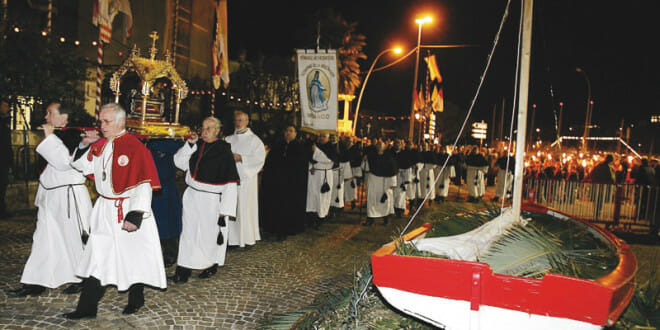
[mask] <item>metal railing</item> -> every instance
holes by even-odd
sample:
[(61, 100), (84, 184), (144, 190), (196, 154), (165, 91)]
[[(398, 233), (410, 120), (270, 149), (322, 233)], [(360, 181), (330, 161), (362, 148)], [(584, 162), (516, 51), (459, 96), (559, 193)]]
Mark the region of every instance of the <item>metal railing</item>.
[(660, 221), (660, 186), (652, 186), (629, 184), (602, 184), (587, 182), (580, 182), (560, 180), (534, 179), (529, 179), (524, 181), (523, 198), (532, 202), (556, 209), (575, 217), (594, 222), (615, 225), (621, 224), (625, 226), (638, 225), (646, 227), (656, 224)]
[(27, 145), (12, 145), (13, 153), (13, 159), (12, 174), (10, 178), (10, 184), (27, 180), (30, 181), (38, 179), (42, 169), (40, 167), (46, 163), (40, 165), (39, 155), (35, 150), (35, 146)]

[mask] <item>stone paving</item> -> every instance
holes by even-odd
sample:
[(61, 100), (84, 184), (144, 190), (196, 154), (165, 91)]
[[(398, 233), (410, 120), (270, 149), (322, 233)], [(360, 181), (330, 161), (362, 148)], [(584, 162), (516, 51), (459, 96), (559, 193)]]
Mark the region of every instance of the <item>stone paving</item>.
[[(63, 319), (60, 314), (74, 310), (79, 295), (65, 295), (60, 292), (62, 288), (48, 290), (39, 297), (9, 298), (5, 291), (18, 287), (21, 274), (29, 254), (37, 213), (33, 211), (0, 222), (0, 328), (194, 328), (251, 329), (257, 326), (258, 322), (278, 313), (290, 312), (308, 305), (317, 295), (343, 287), (351, 286), (355, 269), (367, 264), (371, 253), (392, 238), (405, 223), (405, 219), (394, 219), (385, 227), (379, 219), (372, 227), (360, 226), (358, 212), (347, 208), (340, 216), (330, 220), (318, 229), (311, 229), (280, 242), (261, 241), (247, 249), (233, 249), (228, 251), (226, 265), (211, 279), (199, 280), (194, 272), (188, 283), (181, 285), (169, 283), (167, 290), (145, 289), (146, 306), (135, 315), (123, 316), (121, 312), (127, 301), (127, 293), (118, 293), (115, 287), (109, 287), (100, 303), (97, 319), (74, 321)], [(173, 274), (174, 266), (166, 270), (168, 274)]]

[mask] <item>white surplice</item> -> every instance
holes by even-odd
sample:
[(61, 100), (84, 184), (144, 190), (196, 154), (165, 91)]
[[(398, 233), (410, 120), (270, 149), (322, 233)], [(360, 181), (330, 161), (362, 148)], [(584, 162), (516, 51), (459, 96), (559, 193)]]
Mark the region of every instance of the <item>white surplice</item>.
[(88, 220), (92, 209), (92, 203), (87, 189), (84, 185), (85, 179), (81, 172), (72, 168), (70, 163), (73, 158), (64, 143), (54, 134), (50, 134), (34, 149), (49, 163), (39, 177), (39, 185), (35, 199), (35, 205), (38, 209), (36, 229), (33, 235), (33, 241), (30, 255), (26, 263), (20, 282), (26, 284), (38, 285), (50, 288), (55, 288), (66, 283), (78, 283), (82, 280), (75, 276), (75, 271), (83, 254), (83, 246), (81, 235), (83, 231), (88, 232), (89, 228)]
[(411, 183), (410, 185), (412, 171), (410, 167), (406, 169), (399, 169), (397, 175), (397, 185), (393, 192), (394, 203), (394, 207), (400, 209), (405, 209), (406, 207), (407, 193), (410, 188), (411, 190)]
[(495, 196), (501, 198), (508, 197), (509, 193), (511, 190), (513, 179), (513, 174), (509, 171), (504, 170), (498, 167), (497, 180)]
[[(166, 288), (167, 284), (160, 243), (156, 222), (151, 209), (152, 188), (149, 182), (142, 183), (119, 194), (113, 193), (112, 184), (112, 163), (114, 144), (110, 139), (99, 157), (94, 157), (88, 162), (86, 153), (71, 165), (82, 171), (84, 175), (91, 174), (95, 175), (95, 186), (99, 196), (95, 203), (90, 218), (91, 232), (81, 260), (76, 271), (77, 276), (85, 278), (92, 276), (100, 280), (101, 285), (116, 285), (119, 291), (128, 290), (132, 284), (141, 283), (160, 288)], [(119, 208), (115, 205), (121, 205), (124, 217), (131, 211), (143, 212), (143, 218), (140, 228), (132, 232), (128, 232), (122, 229), (123, 219), (118, 219)], [(107, 180), (103, 181), (104, 161), (107, 165), (105, 169)], [(110, 198), (125, 198), (121, 203)], [(134, 167), (142, 164), (133, 164)]]
[[(450, 180), (455, 177), (455, 169), (453, 165), (447, 165), (440, 175), (440, 176), (436, 183), (436, 195), (443, 197), (447, 197), (449, 192)], [(437, 169), (439, 172), (442, 166), (438, 166)]]
[(436, 165), (429, 163), (424, 163), (422, 168), (420, 172), (420, 194), (421, 192), (420, 198), (424, 198), (429, 192), (429, 199), (432, 200), (435, 198), (435, 169)]
[(343, 169), (344, 183), (343, 187), (344, 193), (344, 202), (347, 203), (357, 200), (357, 180), (353, 172), (353, 168), (350, 166), (350, 162), (342, 162), (339, 166)]
[(230, 221), (228, 225), (228, 244), (243, 247), (246, 245), (254, 245), (256, 241), (260, 240), (258, 206), (258, 174), (264, 165), (266, 153), (264, 145), (260, 139), (248, 128), (244, 133), (236, 133), (227, 137), (225, 141), (230, 143), (232, 152), (240, 155), (242, 160), (236, 163), (237, 170), (240, 178), (240, 183), (238, 187), (238, 201), (236, 221)]
[[(314, 150), (312, 158), (317, 163), (313, 164), (309, 163), (308, 167), (310, 171), (308, 174), (308, 179), (306, 203), (306, 212), (315, 212), (319, 218), (323, 218), (327, 216), (331, 202), (331, 190), (321, 194), (321, 188), (326, 181), (330, 185), (334, 182), (332, 169), (333, 161), (328, 158), (322, 150), (318, 147)], [(313, 173), (310, 172), (314, 169)]]
[(466, 176), (467, 186), (469, 196), (476, 198), (483, 196), (485, 192), (485, 174), (488, 170), (488, 166), (467, 166), (467, 172)]
[[(369, 173), (369, 166), (368, 161), (364, 160), (364, 167), (366, 175), (367, 197), (367, 217), (372, 218), (378, 218), (387, 216), (394, 213), (394, 200), (392, 187), (397, 185), (397, 175), (389, 177), (382, 177)], [(387, 196), (383, 202), (383, 193)]]
[[(203, 183), (195, 180), (190, 176), (189, 161), (191, 156), (197, 149), (197, 145), (190, 146), (187, 142), (174, 156), (175, 166), (186, 173), (185, 180), (188, 187), (183, 194), (182, 225), (182, 230), (179, 242), (177, 265), (192, 269), (206, 269), (216, 264), (223, 266), (225, 262), (228, 234), (229, 216), (235, 217), (237, 208), (237, 183), (233, 182), (219, 185)], [(225, 215), (225, 226), (221, 227), (218, 223), (220, 214)], [(224, 239), (222, 245), (217, 245), (217, 238), (221, 231)]]
[(409, 185), (408, 184), (409, 189), (407, 189), (407, 199), (412, 200), (417, 199), (420, 194), (420, 169), (423, 164), (417, 163), (412, 165), (410, 169), (411, 171), (411, 179)]

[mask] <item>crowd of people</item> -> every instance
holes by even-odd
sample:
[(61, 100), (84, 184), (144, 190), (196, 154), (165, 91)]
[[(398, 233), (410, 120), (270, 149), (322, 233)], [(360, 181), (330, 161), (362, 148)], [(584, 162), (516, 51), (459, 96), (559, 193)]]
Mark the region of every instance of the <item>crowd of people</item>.
[[(483, 199), (487, 185), (496, 184), (495, 199), (508, 198), (511, 193), (515, 160), (507, 151), (473, 146), (460, 146), (450, 155), (448, 147), (426, 143), (418, 145), (408, 141), (376, 139), (362, 141), (350, 135), (299, 133), (293, 124), (284, 128), (281, 140), (267, 147), (249, 127), (249, 115), (239, 111), (234, 114), (234, 131), (223, 135), (221, 122), (212, 116), (204, 119), (200, 136), (195, 134), (182, 141), (168, 139), (141, 141), (126, 131), (126, 113), (118, 104), (110, 103), (101, 108), (99, 118), (102, 137), (94, 130), (67, 130), (70, 109), (60, 103), (51, 103), (46, 109), (44, 137), (35, 150), (47, 163), (40, 177), (35, 203), (39, 213), (32, 248), (20, 281), (23, 285), (10, 293), (16, 297), (40, 295), (47, 289), (70, 284), (63, 292), (68, 294), (81, 293), (76, 309), (64, 315), (68, 319), (94, 318), (106, 286), (113, 285), (119, 290), (129, 292), (124, 314), (136, 314), (144, 304), (144, 286), (166, 289), (168, 280), (180, 285), (186, 282), (195, 270), (201, 279), (213, 277), (224, 264), (227, 248), (244, 249), (257, 243), (263, 234), (277, 240), (320, 226), (330, 217), (337, 216), (346, 208), (365, 207), (367, 219), (362, 224), (369, 227), (379, 218), (387, 225), (390, 216), (402, 217), (408, 209), (418, 208), (424, 200), (441, 203), (447, 199), (450, 185), (465, 185), (471, 202)], [(647, 180), (655, 185), (657, 174), (646, 159), (633, 167), (634, 160), (608, 157), (598, 164), (598, 158), (581, 155), (556, 155), (538, 152), (525, 161), (526, 177), (600, 180), (609, 174), (612, 180)], [(98, 197), (93, 204), (84, 182), (93, 179)], [(177, 173), (183, 173), (186, 187), (181, 197), (177, 187)], [(168, 279), (165, 269), (174, 265), (176, 269)]]
[(525, 178), (529, 178), (592, 182), (596, 183), (619, 184), (637, 184), (651, 186), (660, 184), (660, 164), (659, 157), (642, 157), (634, 154), (618, 153), (604, 153), (600, 152), (592, 153), (575, 150), (564, 150), (556, 152), (540, 151), (529, 153), (525, 158)]

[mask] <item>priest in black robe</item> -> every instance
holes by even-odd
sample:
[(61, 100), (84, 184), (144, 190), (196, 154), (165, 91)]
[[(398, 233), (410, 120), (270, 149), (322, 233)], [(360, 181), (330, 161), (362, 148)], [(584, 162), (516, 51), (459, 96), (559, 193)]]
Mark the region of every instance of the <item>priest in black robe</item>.
[(273, 235), (275, 240), (282, 240), (287, 236), (302, 232), (305, 227), (305, 213), (307, 181), (307, 163), (311, 155), (311, 145), (305, 144), (296, 139), (297, 133), (295, 126), (290, 125), (285, 128), (282, 140), (274, 143), (266, 157), (261, 179), (260, 200), (260, 223), (265, 231)]

